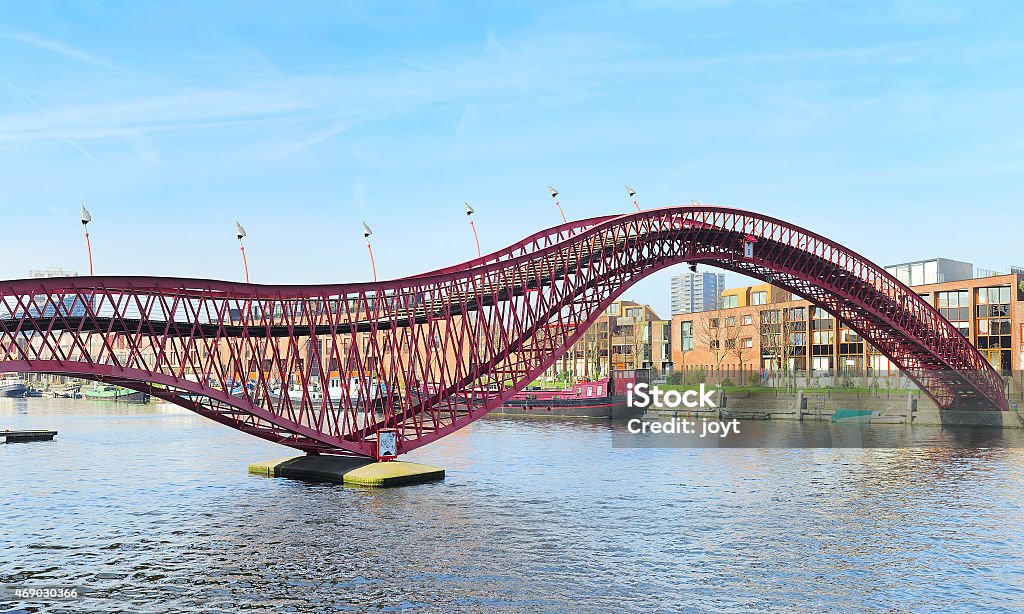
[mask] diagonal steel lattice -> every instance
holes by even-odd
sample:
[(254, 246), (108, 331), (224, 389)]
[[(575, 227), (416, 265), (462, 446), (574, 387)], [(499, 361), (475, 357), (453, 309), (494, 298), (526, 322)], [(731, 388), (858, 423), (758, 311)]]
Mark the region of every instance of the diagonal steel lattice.
[(266, 286), (209, 280), (148, 277), (86, 277), (0, 281), (0, 370), (65, 374), (141, 390), (244, 432), (303, 451), (374, 456), (377, 434), (384, 429), (397, 431), (401, 453), (407, 452), (466, 426), (518, 392), (559, 358), (615, 299), (639, 279), (679, 262), (703, 263), (761, 279), (804, 298), (834, 314), (908, 375), (943, 409), (1003, 410), (1007, 406), (1002, 379), (964, 336), (924, 300), (874, 263), (819, 235), (761, 214), (720, 207), (686, 206), (580, 220), (539, 232), (509, 247), (468, 262), (419, 275), (377, 283), (301, 286)]

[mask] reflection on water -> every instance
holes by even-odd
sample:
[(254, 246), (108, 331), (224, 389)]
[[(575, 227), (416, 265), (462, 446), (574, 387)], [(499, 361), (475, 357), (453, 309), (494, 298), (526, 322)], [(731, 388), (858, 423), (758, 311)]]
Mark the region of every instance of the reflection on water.
[[(4, 400), (0, 400), (0, 428), (57, 428), (57, 441), (0, 446), (0, 509), (5, 547), (0, 558), (0, 584), (79, 585), (92, 591), (83, 601), (49, 603), (45, 611), (132, 610), (418, 610), (535, 612), (796, 609), (811, 611), (1024, 609), (1024, 504), (1024, 450), (1002, 446), (925, 446), (897, 449), (699, 449), (615, 448), (610, 426), (599, 422), (487, 420), (428, 446), (409, 458), (447, 468), (445, 482), (387, 490), (364, 490), (248, 476), (246, 463), (289, 455), (289, 451), (165, 405), (134, 406), (61, 399)], [(39, 609), (39, 604), (10, 603), (5, 608)]]
[[(661, 447), (746, 448), (929, 448), (964, 448), (969, 450), (993, 448), (1024, 448), (1024, 430), (954, 426), (929, 426), (822, 421), (707, 419), (648, 415), (644, 424), (638, 421), (614, 423), (612, 442), (614, 447), (656, 448)], [(675, 429), (671, 432), (642, 430), (655, 424)], [(709, 426), (729, 430), (716, 433)]]

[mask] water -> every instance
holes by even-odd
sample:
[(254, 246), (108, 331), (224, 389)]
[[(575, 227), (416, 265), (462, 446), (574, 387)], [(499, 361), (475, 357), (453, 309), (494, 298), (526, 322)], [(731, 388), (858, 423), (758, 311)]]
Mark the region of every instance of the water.
[(829, 610), (1014, 611), (1024, 610), (1024, 455), (1017, 432), (1005, 435), (1013, 447), (862, 449), (617, 449), (605, 424), (531, 420), (485, 420), (409, 456), (448, 469), (445, 482), (386, 490), (364, 490), (247, 475), (247, 462), (290, 455), (289, 451), (166, 405), (133, 406), (50, 399), (0, 400), (0, 428), (57, 428), (57, 441), (0, 446), (1, 585), (83, 586), (89, 594), (74, 601), (6, 602), (0, 611), (363, 611), (496, 611), (500, 612)]

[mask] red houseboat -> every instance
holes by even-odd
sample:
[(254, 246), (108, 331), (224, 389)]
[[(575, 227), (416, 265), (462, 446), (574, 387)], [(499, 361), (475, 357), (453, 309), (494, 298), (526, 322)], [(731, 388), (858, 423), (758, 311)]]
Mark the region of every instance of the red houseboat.
[(644, 413), (644, 409), (627, 407), (627, 385), (649, 381), (649, 369), (630, 370), (612, 371), (610, 378), (578, 382), (570, 388), (562, 390), (541, 389), (536, 387), (530, 387), (516, 394), (489, 414), (497, 416), (515, 415), (519, 416), (624, 419), (639, 417)]

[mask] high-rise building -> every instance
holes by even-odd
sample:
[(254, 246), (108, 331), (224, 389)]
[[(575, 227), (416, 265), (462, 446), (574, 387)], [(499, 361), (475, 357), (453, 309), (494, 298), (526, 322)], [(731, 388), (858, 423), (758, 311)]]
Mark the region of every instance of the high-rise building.
[(50, 267), (43, 269), (37, 269), (29, 270), (28, 276), (30, 279), (45, 278), (72, 277), (77, 277), (78, 273), (74, 271), (68, 271), (58, 267)]
[(721, 293), (725, 287), (725, 275), (708, 272), (696, 273), (688, 271), (671, 277), (671, 305), (672, 315), (691, 313), (719, 309), (721, 305)]
[[(71, 295), (63, 297), (61, 301), (62, 308), (61, 312), (63, 316), (82, 317), (86, 312), (83, 300), (92, 301), (91, 295), (87, 298)], [(43, 269), (33, 269), (28, 272), (28, 279), (40, 279), (70, 277), (78, 277), (78, 272), (65, 270), (59, 267), (50, 267)], [(57, 312), (55, 305), (49, 302), (48, 296), (38, 295), (34, 297), (34, 304), (28, 308), (29, 313), (37, 317), (53, 317)]]

